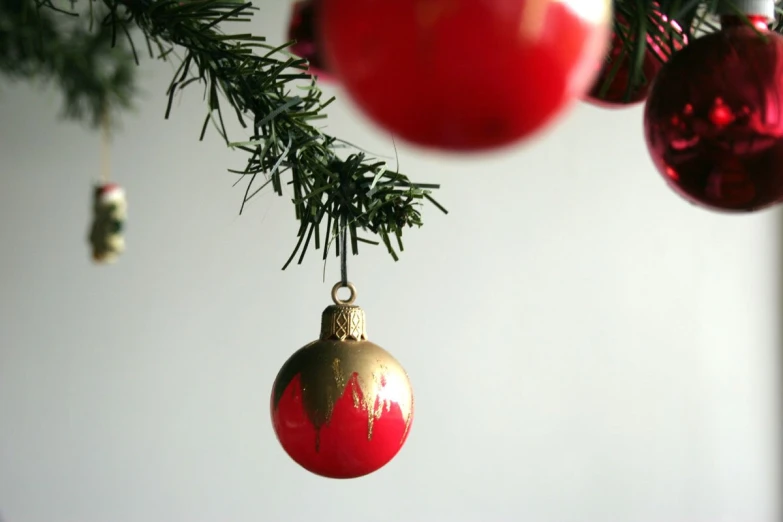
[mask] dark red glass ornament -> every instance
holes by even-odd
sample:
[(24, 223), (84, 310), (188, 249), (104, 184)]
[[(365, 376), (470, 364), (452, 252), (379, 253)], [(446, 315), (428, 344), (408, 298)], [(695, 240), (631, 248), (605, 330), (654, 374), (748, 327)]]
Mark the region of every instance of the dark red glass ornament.
[[(597, 80), (585, 99), (592, 104), (607, 107), (627, 106), (643, 101), (647, 96), (651, 81), (660, 69), (662, 64), (649, 49), (645, 53), (642, 68), (645, 82), (628, 93), (628, 86), (631, 80), (630, 65), (630, 54), (623, 55), (623, 42), (617, 34), (613, 32), (610, 55), (603, 66)], [(618, 60), (622, 60), (609, 85), (605, 87)]]
[[(630, 51), (624, 49), (623, 42), (629, 40), (633, 42), (636, 38), (632, 30), (620, 15), (616, 15), (621, 28), (622, 34), (617, 34), (617, 28), (613, 31), (609, 53), (602, 65), (597, 78), (585, 99), (589, 103), (608, 108), (626, 107), (644, 101), (647, 97), (653, 80), (670, 55), (669, 49), (680, 50), (687, 41), (687, 37), (681, 34), (681, 27), (674, 21), (669, 22), (665, 14), (653, 13), (647, 22), (658, 24), (658, 31), (654, 34), (648, 34), (646, 40), (647, 44), (642, 65), (642, 83), (636, 86), (629, 93), (629, 85), (632, 80), (632, 57)], [(659, 35), (672, 33), (678, 36), (663, 40)], [(670, 25), (670, 32), (664, 31), (666, 24)]]
[(309, 64), (309, 73), (323, 80), (330, 81), (331, 77), (325, 65), (317, 32), (318, 26), (317, 22), (318, 4), (319, 0), (299, 0), (293, 6), (288, 35), (289, 40), (297, 40), (290, 48), (292, 53), (307, 60)]
[(720, 31), (699, 38), (674, 55), (658, 74), (646, 104), (644, 124), (648, 148), (653, 162), (671, 187), (692, 202), (714, 210), (731, 212), (756, 211), (783, 200), (783, 37), (768, 30), (765, 18), (751, 17), (755, 28), (738, 18), (724, 17)]
[(322, 0), (319, 20), (327, 62), (355, 103), (375, 122), (406, 141), (430, 148), (453, 151), (470, 151), (496, 148), (527, 138), (543, 128), (575, 100), (582, 98), (592, 84), (609, 39), (611, 0), (426, 0)]
[(407, 374), (393, 356), (366, 338), (363, 311), (357, 306), (339, 304), (329, 307), (323, 312), (321, 338), (295, 352), (282, 367), (274, 383), (271, 400), (272, 423), (279, 442), (290, 457), (308, 471), (329, 478), (343, 479), (360, 477), (378, 470), (395, 457), (407, 439), (413, 419), (413, 394)]

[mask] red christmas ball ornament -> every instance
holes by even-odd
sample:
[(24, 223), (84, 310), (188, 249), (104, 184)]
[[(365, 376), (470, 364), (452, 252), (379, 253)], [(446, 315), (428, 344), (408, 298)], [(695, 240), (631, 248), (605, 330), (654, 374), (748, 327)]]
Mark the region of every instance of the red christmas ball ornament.
[(360, 307), (351, 304), (356, 294), (353, 285), (347, 285), (352, 291), (350, 300), (340, 301), (336, 294), (342, 285), (338, 283), (331, 292), (335, 303), (323, 312), (320, 338), (295, 352), (282, 367), (274, 383), (271, 400), (272, 423), (278, 439), (287, 454), (300, 465), (314, 474), (336, 479), (357, 478), (378, 470), (394, 458), (407, 439), (413, 418), (413, 393), (407, 374), (399, 363), (383, 348), (367, 340), (364, 313)]
[(299, 0), (293, 5), (288, 34), (288, 38), (297, 42), (290, 47), (292, 53), (308, 61), (310, 74), (322, 81), (332, 79), (325, 65), (317, 33), (318, 23), (317, 25), (318, 0)]
[[(621, 15), (616, 15), (619, 23), (620, 34), (615, 30), (612, 34), (610, 50), (600, 69), (598, 77), (584, 100), (595, 105), (610, 108), (626, 107), (644, 101), (647, 97), (652, 82), (670, 54), (669, 49), (678, 50), (687, 44), (687, 36), (683, 35), (679, 24), (675, 21), (669, 21), (666, 15), (654, 11), (648, 16), (649, 22), (658, 25), (658, 31), (654, 34), (648, 34), (646, 39), (647, 43), (642, 65), (642, 74), (641, 83), (634, 86), (630, 85), (633, 80), (631, 72), (632, 66), (632, 48), (637, 36)], [(677, 35), (669, 41), (663, 39), (659, 36), (673, 33)], [(666, 23), (671, 27), (670, 31), (665, 31)], [(623, 44), (627, 41), (631, 41), (631, 47)]]
[[(692, 202), (714, 210), (733, 212), (760, 210), (783, 200), (783, 60), (783, 37), (768, 30), (767, 24), (774, 15), (774, 2), (748, 2), (759, 9), (748, 13), (752, 26), (742, 17), (722, 16), (722, 29), (694, 41), (673, 56), (659, 73), (646, 104), (644, 123), (648, 149), (654, 163), (670, 186), (681, 195)], [(758, 4), (768, 6), (768, 10), (758, 8)]]
[(374, 121), (407, 141), (430, 148), (453, 151), (473, 151), (501, 147), (529, 137), (547, 125), (573, 101), (582, 98), (591, 85), (608, 42), (611, 13), (611, 0), (518, 0), (472, 1), (450, 0), (321, 0), (320, 26), (327, 62), (355, 103)]

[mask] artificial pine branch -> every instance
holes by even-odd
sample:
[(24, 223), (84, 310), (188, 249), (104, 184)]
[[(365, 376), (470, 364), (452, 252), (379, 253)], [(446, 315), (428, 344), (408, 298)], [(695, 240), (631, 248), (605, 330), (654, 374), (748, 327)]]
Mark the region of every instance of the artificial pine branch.
[[(138, 63), (138, 47), (133, 38), (134, 29), (140, 29), (150, 56), (168, 60), (180, 59), (179, 67), (169, 87), (166, 117), (170, 114), (175, 96), (188, 86), (199, 84), (204, 87), (208, 111), (199, 136), (203, 139), (208, 127), (213, 126), (228, 145), (249, 155), (244, 169), (231, 171), (247, 182), (242, 206), (267, 185), (281, 196), (285, 185), (291, 186), (296, 219), (300, 222), (297, 243), (285, 269), (298, 254), (300, 263), (309, 247), (324, 248), (324, 257), (335, 242), (321, 239), (325, 220), (327, 235), (336, 236), (339, 223), (348, 223), (353, 253), (357, 255), (359, 242), (378, 244), (382, 242), (395, 260), (403, 248), (402, 237), (405, 228), (422, 225), (420, 209), (425, 201), (446, 212), (430, 195), (437, 185), (414, 183), (405, 175), (388, 168), (384, 162), (373, 160), (339, 140), (324, 133), (314, 125), (325, 117), (324, 110), (332, 100), (324, 100), (303, 59), (293, 57), (284, 50), (293, 42), (277, 46), (267, 45), (263, 38), (249, 34), (224, 34), (220, 28), (226, 25), (250, 20), (254, 10), (251, 4), (220, 0), (188, 0), (181, 2), (166, 0), (128, 0), (121, 4), (113, 0), (102, 0), (102, 13), (97, 25), (104, 41), (109, 34), (112, 44), (124, 41)], [(54, 7), (50, 0), (0, 0), (5, 5), (13, 1), (21, 6), (18, 12), (36, 11), (41, 20), (56, 10), (70, 16), (78, 13)], [(81, 98), (95, 101), (93, 118), (98, 119), (103, 108), (115, 106), (107, 95), (85, 88), (79, 91)], [(227, 113), (233, 114), (249, 133), (248, 140), (231, 142), (225, 126)], [(97, 66), (92, 70), (81, 68), (81, 87), (94, 83), (99, 74)], [(16, 31), (34, 33), (38, 27), (20, 14)], [(47, 46), (37, 46), (43, 61), (56, 53)], [(379, 236), (380, 242), (358, 236), (362, 231)], [(91, 0), (89, 23), (98, 16)], [(73, 98), (66, 96), (66, 106), (71, 110)], [(127, 57), (116, 61), (125, 65), (130, 61)], [(54, 25), (49, 32), (57, 34), (58, 30)]]
[[(313, 79), (307, 73), (306, 61), (290, 56), (285, 50), (290, 43), (274, 46), (251, 34), (223, 34), (221, 26), (250, 20), (254, 10), (251, 4), (225, 0), (86, 0), (88, 15), (74, 11), (79, 2), (72, 0), (70, 10), (59, 7), (51, 0), (0, 0), (0, 71), (11, 77), (52, 79), (58, 82), (65, 95), (65, 116), (99, 122), (105, 110), (117, 111), (129, 106), (134, 92), (133, 61), (139, 62), (138, 47), (131, 34), (142, 33), (149, 56), (181, 62), (169, 89), (168, 118), (174, 96), (193, 83), (203, 85), (208, 109), (200, 134), (202, 140), (210, 124), (232, 148), (249, 154), (244, 169), (230, 170), (247, 183), (242, 205), (267, 186), (282, 196), (284, 184), (292, 188), (295, 214), (300, 223), (298, 241), (286, 267), (297, 257), (300, 263), (309, 247), (323, 248), (326, 256), (341, 223), (348, 223), (354, 255), (360, 242), (383, 243), (396, 260), (403, 232), (406, 227), (421, 226), (420, 205), (425, 201), (446, 212), (430, 195), (437, 186), (413, 183), (408, 177), (361, 153), (316, 127), (331, 100), (325, 100)], [(713, 14), (720, 0), (614, 0), (615, 30), (623, 43), (622, 54), (631, 58), (629, 94), (646, 81), (642, 71), (644, 52), (654, 43), (666, 56), (687, 38), (716, 29)], [(225, 129), (226, 112), (234, 115), (250, 135), (245, 141), (232, 142)], [(359, 236), (362, 231), (379, 236), (380, 242)], [(71, 30), (63, 20), (75, 18), (80, 22)], [(779, 19), (772, 29), (783, 33)], [(683, 31), (675, 30), (670, 21), (676, 21)], [(606, 86), (614, 79), (610, 72)]]

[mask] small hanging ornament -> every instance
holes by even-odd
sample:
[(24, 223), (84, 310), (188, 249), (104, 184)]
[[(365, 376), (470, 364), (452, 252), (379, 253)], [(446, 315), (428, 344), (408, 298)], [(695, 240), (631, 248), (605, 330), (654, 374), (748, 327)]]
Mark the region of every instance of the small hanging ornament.
[(94, 187), (93, 206), (93, 221), (89, 237), (92, 250), (92, 257), (95, 262), (102, 264), (114, 263), (125, 248), (125, 242), (122, 234), (126, 217), (127, 207), (124, 190), (116, 184), (99, 184)]
[(321, 0), (319, 22), (326, 58), (335, 75), (358, 106), (379, 125), (405, 140), (425, 147), (451, 151), (476, 151), (506, 146), (539, 132), (576, 100), (583, 97), (592, 84), (609, 39), (611, 0), (500, 0), (464, 1), (442, 0)]
[[(325, 477), (343, 479), (363, 476), (382, 468), (398, 453), (408, 436), (413, 418), (413, 393), (406, 371), (386, 350), (367, 340), (364, 311), (353, 303), (357, 294), (353, 284), (341, 282), (334, 286), (332, 293), (333, 305), (326, 308), (322, 315), (320, 339), (309, 344), (294, 353), (282, 367), (273, 385), (271, 404), (272, 423), (279, 442), (290, 457), (308, 471)], [(336, 294), (344, 286), (352, 292), (347, 300), (340, 300)]]
[[(646, 104), (644, 124), (648, 150), (655, 165), (671, 187), (686, 199), (713, 210), (733, 212), (758, 210), (780, 202), (783, 197), (783, 48), (783, 37), (769, 30), (768, 26), (775, 14), (774, 0), (734, 0), (721, 6), (721, 30), (697, 39), (675, 54), (659, 73)], [(738, 7), (747, 17), (735, 15)]]
[(324, 61), (317, 32), (317, 22), (318, 0), (299, 0), (293, 6), (288, 35), (289, 40), (297, 41), (290, 48), (292, 53), (308, 61), (310, 74), (317, 77), (321, 81), (330, 81), (331, 77)]
[(654, 4), (647, 21), (654, 26), (648, 31), (640, 78), (634, 79), (632, 73), (632, 56), (636, 39), (636, 27), (632, 29), (620, 12), (615, 15), (617, 21), (612, 36), (610, 50), (600, 69), (599, 75), (585, 99), (589, 103), (607, 108), (618, 108), (630, 106), (645, 100), (653, 80), (672, 52), (680, 49), (687, 44), (687, 38), (676, 21), (669, 21), (667, 16), (658, 11), (658, 5)]
[(108, 264), (116, 261), (125, 248), (123, 232), (127, 214), (127, 204), (124, 190), (117, 184), (109, 182), (110, 172), (110, 141), (108, 117), (105, 113), (102, 125), (102, 181), (94, 186), (93, 193), (93, 211), (92, 222), (88, 239), (91, 246), (92, 258), (98, 264)]

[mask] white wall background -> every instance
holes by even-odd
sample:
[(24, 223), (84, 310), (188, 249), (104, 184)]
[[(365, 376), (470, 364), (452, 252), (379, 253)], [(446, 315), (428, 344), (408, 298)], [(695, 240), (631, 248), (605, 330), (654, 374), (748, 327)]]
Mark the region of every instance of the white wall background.
[[(197, 89), (183, 99), (169, 122), (162, 119), (170, 66), (146, 62), (143, 67), (145, 100), (137, 113), (126, 117), (113, 154), (114, 176), (130, 193), (129, 251), (116, 267), (93, 267), (85, 242), (91, 184), (99, 169), (99, 136), (56, 120), (57, 94), (6, 84), (0, 94), (0, 508), (4, 522), (297, 522), (301, 521), (768, 522), (779, 520), (779, 330), (780, 213), (774, 211), (747, 216), (723, 216), (693, 208), (670, 193), (649, 163), (641, 132), (641, 109), (613, 113), (581, 105), (537, 141), (504, 153), (472, 159), (440, 157), (400, 146), (401, 167), (417, 180), (443, 183), (439, 198), (452, 212), (447, 218), (428, 208), (425, 227), (408, 234), (406, 254), (395, 265), (381, 249), (367, 247), (349, 267), (369, 319), (371, 338), (394, 353), (409, 371), (417, 393), (417, 417), (407, 445), (395, 461), (376, 474), (357, 481), (335, 482), (309, 475), (287, 458), (277, 444), (268, 419), (268, 393), (278, 368), (294, 350), (314, 338), (339, 268), (330, 260), (325, 283), (318, 254), (285, 272), (279, 270), (294, 244), (296, 225), (288, 200), (266, 193), (236, 217), (243, 192), (224, 169), (243, 166), (244, 155), (227, 151), (216, 136), (196, 142), (204, 112)], [(382, 154), (393, 154), (389, 137), (369, 126), (344, 100), (331, 110), (330, 130)], [(252, 30), (282, 42), (289, 5), (266, 0)]]

